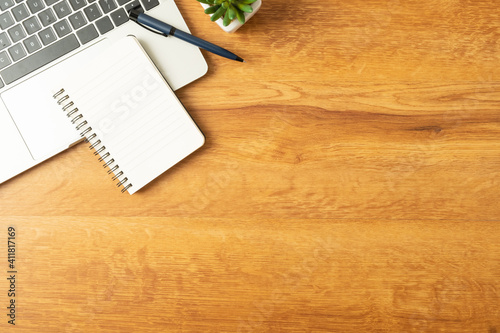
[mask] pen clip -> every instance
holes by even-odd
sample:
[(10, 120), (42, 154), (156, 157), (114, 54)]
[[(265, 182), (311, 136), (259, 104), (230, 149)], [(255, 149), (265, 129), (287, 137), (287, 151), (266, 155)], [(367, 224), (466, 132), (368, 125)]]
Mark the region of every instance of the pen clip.
[(134, 22), (136, 23), (143, 28), (151, 32), (158, 34), (162, 36), (167, 37), (173, 33), (172, 29), (173, 30), (175, 30), (176, 29), (172, 27), (171, 31), (167, 34), (166, 33), (155, 30), (139, 22), (138, 21), (138, 17), (140, 14), (144, 14), (144, 11), (141, 5), (137, 5), (129, 10), (129, 19)]
[(137, 24), (143, 28), (149, 31), (160, 35), (166, 37), (170, 36), (169, 35), (159, 31), (157, 31), (146, 26), (136, 21), (133, 21)]

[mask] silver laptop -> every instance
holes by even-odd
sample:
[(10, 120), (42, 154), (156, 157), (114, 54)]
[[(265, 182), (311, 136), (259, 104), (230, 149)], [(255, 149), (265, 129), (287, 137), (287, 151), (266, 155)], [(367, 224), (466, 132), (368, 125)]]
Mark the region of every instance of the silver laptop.
[(68, 148), (80, 140), (79, 135), (55, 105), (51, 93), (60, 79), (95, 57), (117, 39), (127, 35), (135, 35), (174, 90), (191, 82), (207, 73), (207, 64), (198, 48), (172, 37), (167, 38), (147, 31), (128, 19), (127, 10), (140, 4), (148, 14), (185, 31), (189, 31), (173, 0), (0, 0), (0, 148), (2, 158), (0, 162), (0, 183), (5, 181)]

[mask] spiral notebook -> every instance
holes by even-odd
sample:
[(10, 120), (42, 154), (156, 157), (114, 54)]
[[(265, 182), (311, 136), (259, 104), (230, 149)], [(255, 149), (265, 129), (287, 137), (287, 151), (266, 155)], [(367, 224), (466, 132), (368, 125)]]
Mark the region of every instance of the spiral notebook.
[(122, 191), (132, 194), (202, 146), (204, 142), (204, 136), (134, 36), (127, 36), (115, 43), (98, 58), (82, 66), (78, 72), (70, 76), (54, 90), (54, 98), (81, 136), (86, 138), (95, 154)]

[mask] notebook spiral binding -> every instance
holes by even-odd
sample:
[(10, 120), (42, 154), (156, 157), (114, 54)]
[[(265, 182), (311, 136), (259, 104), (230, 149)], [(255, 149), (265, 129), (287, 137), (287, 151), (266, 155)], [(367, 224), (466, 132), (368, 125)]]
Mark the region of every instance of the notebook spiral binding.
[[(66, 115), (80, 132), (81, 138), (86, 137), (85, 141), (90, 143), (89, 149), (94, 149), (94, 155), (100, 155), (99, 162), (104, 162), (103, 167), (110, 169), (106, 172), (109, 174), (113, 173), (114, 175), (112, 178), (113, 181), (118, 180), (117, 187), (123, 186), (122, 193), (123, 193), (133, 186), (128, 180), (128, 179), (120, 169), (119, 165), (115, 161), (102, 143), (98, 136), (92, 129), (78, 109), (70, 98), (68, 94), (65, 94), (65, 89), (61, 89), (52, 96), (62, 108)], [(121, 180), (120, 177), (124, 177)]]

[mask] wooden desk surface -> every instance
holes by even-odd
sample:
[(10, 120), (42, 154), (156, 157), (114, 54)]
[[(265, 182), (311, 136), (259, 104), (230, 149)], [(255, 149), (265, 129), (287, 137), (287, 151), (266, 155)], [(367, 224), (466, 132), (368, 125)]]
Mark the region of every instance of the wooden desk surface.
[(262, 10), (234, 35), (226, 34), (210, 21), (195, 0), (176, 1), (193, 34), (221, 44), (247, 60), (243, 65), (204, 52), (210, 71), (201, 79), (177, 93), (207, 137), (206, 146), (134, 196), (122, 195), (84, 144), (76, 147), (0, 186), (0, 255), (1, 332), (8, 330), (7, 227), (16, 227), (16, 328), (20, 332), (154, 332), (158, 331), (225, 332), (500, 332), (500, 9), (498, 0), (402, 0), (302, 1), (263, 0)]

